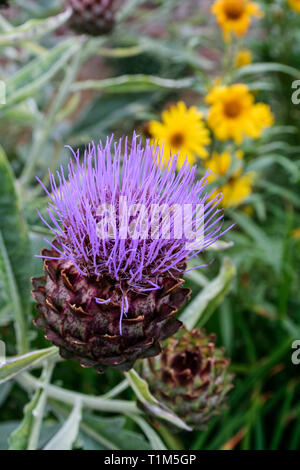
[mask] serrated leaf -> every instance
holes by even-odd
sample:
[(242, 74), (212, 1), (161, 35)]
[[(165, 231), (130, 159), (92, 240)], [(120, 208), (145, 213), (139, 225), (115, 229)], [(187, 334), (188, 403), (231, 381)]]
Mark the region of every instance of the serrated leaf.
[(132, 418), (139, 426), (144, 432), (148, 439), (151, 445), (152, 450), (165, 450), (167, 449), (160, 437), (156, 432), (143, 418), (136, 416), (132, 417)]
[(297, 193), (294, 192), (294, 191), (287, 188), (271, 182), (264, 179), (264, 180), (256, 184), (260, 187), (267, 192), (268, 192), (273, 195), (279, 196), (291, 202), (298, 208), (300, 208), (300, 198)]
[(20, 422), (18, 421), (7, 421), (0, 424), (0, 450), (8, 450), (9, 446), (8, 439), (12, 432), (19, 426)]
[(191, 431), (191, 428), (184, 423), (180, 418), (167, 407), (162, 403), (157, 400), (151, 393), (147, 382), (139, 376), (139, 374), (133, 369), (129, 370), (131, 371), (124, 373), (127, 379), (136, 396), (143, 406), (153, 415), (162, 420), (164, 420), (179, 428), (187, 431)]
[[(24, 125), (24, 121), (29, 126), (33, 126), (39, 124), (42, 116), (35, 107), (36, 106), (32, 98), (29, 99), (15, 106), (9, 110), (5, 113), (5, 117), (0, 120), (0, 127), (2, 122), (5, 123), (12, 123), (15, 125)], [(34, 105), (34, 110), (33, 108)]]
[[(10, 435), (22, 424), (18, 421), (8, 421), (0, 424), (0, 450), (8, 450), (9, 446), (8, 440)], [(45, 421), (43, 425), (41, 432), (39, 443), (39, 448), (42, 448), (53, 436), (58, 431), (59, 427), (58, 423), (49, 422)]]
[(46, 359), (57, 354), (58, 349), (54, 346), (49, 348), (43, 349), (28, 353), (22, 356), (6, 361), (7, 362), (0, 367), (0, 384), (12, 379), (18, 374), (33, 366), (36, 366)]
[(75, 123), (72, 128), (71, 135), (77, 136), (78, 134), (89, 135), (95, 130), (95, 134), (106, 130), (109, 126), (113, 126), (117, 122), (121, 120), (130, 118), (145, 108), (145, 107), (150, 100), (135, 94), (111, 95), (100, 96), (94, 99), (92, 103), (84, 110)]
[(25, 406), (24, 411), (24, 416), (22, 421), (20, 425), (11, 435), (9, 439), (9, 450), (27, 450), (29, 437), (34, 419), (34, 411), (38, 404), (42, 392), (41, 388), (40, 390), (36, 391), (33, 397), (29, 403)]
[(105, 446), (98, 442), (87, 434), (80, 430), (78, 436), (78, 445), (84, 450), (90, 451), (90, 450), (94, 451), (95, 450), (108, 450)]
[(36, 391), (30, 402), (25, 406), (23, 419), (20, 425), (12, 434), (9, 441), (10, 445), (10, 450), (36, 450), (39, 442), (43, 420), (45, 407), (47, 400), (47, 389), (52, 373), (54, 364), (50, 361), (45, 363), (41, 377), (42, 384)]
[(14, 0), (14, 3), (21, 5), (22, 9), (32, 18), (42, 18), (48, 17), (56, 12), (61, 10), (62, 4), (63, 2), (60, 0), (41, 0), (33, 2), (30, 0)]
[(152, 449), (142, 435), (136, 432), (124, 429), (125, 419), (121, 417), (107, 418), (98, 417), (86, 414), (82, 422), (81, 429), (98, 442), (108, 449), (115, 450), (149, 450)]
[(291, 159), (287, 158), (282, 155), (278, 153), (268, 154), (267, 155), (265, 151), (264, 156), (255, 158), (247, 167), (247, 171), (258, 171), (263, 169), (270, 165), (278, 164), (287, 171), (290, 175), (293, 181), (297, 182), (299, 178), (299, 170), (296, 164)]
[(80, 400), (77, 400), (74, 407), (67, 420), (58, 432), (49, 442), (44, 448), (44, 450), (72, 450), (72, 447), (77, 437), (79, 431), (79, 427), (81, 419), (81, 404)]
[(145, 50), (154, 52), (158, 57), (169, 60), (176, 63), (185, 64), (194, 68), (202, 70), (211, 70), (213, 66), (213, 62), (205, 57), (196, 52), (192, 50), (187, 48), (183, 48), (181, 43), (175, 41), (171, 41), (159, 40), (148, 37), (140, 38), (140, 44)]
[[(107, 418), (100, 416), (96, 416), (89, 412), (84, 412), (82, 418), (80, 425), (81, 430), (79, 436), (80, 440), (89, 447), (84, 450), (101, 450), (150, 450), (151, 448), (143, 436), (136, 432), (125, 429), (126, 418), (120, 416), (116, 416)], [(59, 415), (64, 418), (67, 416), (71, 408), (67, 405), (50, 398), (49, 402), (54, 411)]]
[(13, 383), (11, 382), (7, 382), (4, 384), (0, 385), (0, 409), (2, 405), (6, 400), (11, 390)]
[[(0, 307), (0, 327), (6, 326), (13, 321), (12, 309), (11, 305), (7, 304), (6, 304)], [(3, 290), (3, 285), (0, 279), (0, 293), (2, 288)]]
[(140, 74), (135, 75), (126, 75), (100, 80), (88, 80), (75, 83), (72, 87), (72, 91), (93, 90), (104, 90), (110, 93), (123, 93), (128, 92), (132, 93), (152, 91), (159, 89), (183, 89), (190, 88), (193, 84), (195, 80), (193, 78), (175, 79), (168, 79), (155, 76)]
[(35, 39), (40, 37), (58, 28), (67, 21), (70, 17), (72, 12), (71, 9), (68, 9), (56, 16), (45, 19), (32, 19), (23, 24), (12, 29), (8, 32), (0, 35), (0, 46), (9, 45), (12, 43), (14, 43), (35, 38)]
[(6, 104), (0, 107), (0, 116), (13, 106), (21, 102), (28, 97), (33, 95), (46, 83), (61, 69), (65, 66), (71, 56), (79, 50), (80, 44), (72, 39), (64, 42), (35, 59), (21, 69), (14, 75), (7, 80), (6, 93)]
[(25, 352), (27, 348), (26, 326), (26, 314), (28, 310), (30, 294), (29, 284), (30, 268), (31, 262), (29, 237), (27, 231), (27, 227), (21, 209), (19, 200), (15, 186), (12, 172), (3, 150), (0, 146), (0, 274), (14, 311), (17, 337), (18, 340), (19, 352)]
[[(270, 264), (277, 273), (279, 273), (281, 268), (281, 252), (278, 248), (278, 243), (281, 243), (281, 240), (276, 239), (276, 237), (272, 237), (268, 236), (266, 232), (247, 215), (240, 212), (234, 211), (232, 213), (232, 217), (235, 221), (239, 227), (241, 227), (246, 234), (255, 242), (255, 247), (261, 250), (263, 254), (265, 261)], [(267, 189), (269, 182), (263, 180), (263, 187)], [(286, 188), (282, 188), (283, 190)]]
[(258, 63), (249, 65), (239, 68), (236, 73), (236, 78), (241, 78), (247, 75), (258, 74), (265, 74), (269, 72), (282, 73), (289, 75), (295, 78), (295, 79), (300, 78), (300, 71), (293, 67), (279, 63)]
[(232, 281), (236, 273), (236, 269), (227, 257), (224, 260), (218, 276), (206, 286), (204, 288), (188, 305), (180, 316), (180, 320), (183, 322), (187, 329), (191, 330), (197, 326), (202, 327), (211, 315), (213, 313), (230, 290)]

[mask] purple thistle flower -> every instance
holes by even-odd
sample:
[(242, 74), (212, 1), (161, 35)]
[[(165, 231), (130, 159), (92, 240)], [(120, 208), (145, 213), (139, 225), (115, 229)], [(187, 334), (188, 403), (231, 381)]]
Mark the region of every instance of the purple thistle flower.
[[(54, 177), (49, 170), (51, 188), (49, 192), (39, 179), (50, 200), (48, 207), (49, 223), (40, 215), (41, 219), (52, 232), (55, 238), (52, 242), (46, 239), (52, 250), (44, 250), (41, 256), (44, 260), (46, 275), (46, 290), (38, 284), (37, 290), (47, 297), (54, 298), (54, 292), (61, 277), (64, 286), (69, 289), (60, 302), (60, 307), (66, 301), (89, 314), (88, 309), (92, 308), (92, 312), (114, 312), (113, 316), (119, 315), (119, 336), (122, 337), (122, 326), (143, 317), (143, 338), (148, 335), (156, 345), (156, 340), (170, 335), (168, 330), (162, 333), (162, 329), (177, 330), (180, 322), (170, 316), (188, 297), (188, 290), (180, 287), (187, 260), (196, 255), (212, 244), (222, 235), (223, 211), (217, 207), (222, 198), (221, 193), (214, 197), (205, 190), (209, 170), (200, 181), (197, 177), (197, 166), (191, 167), (186, 161), (177, 173), (177, 157), (172, 155), (166, 167), (160, 147), (146, 143), (145, 148), (134, 134), (130, 145), (127, 138), (114, 142), (112, 137), (107, 139), (105, 146), (100, 142), (97, 146), (93, 143), (86, 148), (82, 162), (79, 157), (79, 151), (75, 152), (71, 149), (73, 155), (69, 163), (67, 177), (62, 167)], [(42, 310), (43, 320), (39, 327), (46, 329), (49, 319), (45, 313), (46, 307)], [(86, 283), (85, 294), (80, 290), (80, 296), (76, 295), (77, 287)], [(164, 319), (158, 330), (154, 332), (152, 323)], [(117, 335), (115, 322), (113, 327), (109, 326), (109, 334)], [(145, 335), (145, 323), (151, 325), (151, 333)], [(52, 333), (50, 339), (61, 346), (58, 339)], [(165, 208), (158, 215), (158, 219), (153, 218), (157, 209)], [(47, 272), (51, 278), (51, 287), (47, 288)], [(91, 286), (90, 297), (86, 299), (87, 286)], [(62, 332), (55, 322), (55, 335)], [(174, 208), (184, 208), (176, 212), (172, 212)], [(66, 272), (71, 270), (69, 274), (65, 280)]]
[[(194, 256), (212, 244), (220, 237), (224, 213), (217, 207), (222, 198), (222, 194), (218, 194), (214, 199), (210, 200), (212, 192), (206, 193), (206, 181), (209, 171), (206, 172), (205, 177), (197, 182), (197, 166), (192, 167), (186, 162), (176, 174), (177, 156), (171, 157), (169, 165), (166, 169), (160, 153), (160, 148), (151, 146), (147, 142), (145, 149), (134, 134), (130, 150), (127, 137), (122, 147), (122, 140), (114, 144), (114, 156), (111, 151), (113, 139), (108, 138), (104, 148), (101, 141), (97, 147), (92, 143), (85, 151), (83, 162), (79, 161), (79, 152), (73, 152), (74, 158), (69, 161), (67, 180), (62, 167), (57, 173), (58, 186), (54, 176), (49, 172), (51, 184), (51, 193), (46, 189), (43, 183), (39, 180), (51, 201), (48, 208), (48, 212), (53, 228), (40, 216), (43, 221), (55, 236), (60, 247), (61, 258), (71, 261), (83, 275), (110, 276), (131, 289), (155, 289), (160, 275), (183, 263), (187, 259)], [(121, 238), (117, 229), (115, 239), (101, 239), (97, 232), (99, 220), (97, 213), (98, 207), (104, 204), (110, 204), (118, 210), (120, 196), (126, 197), (128, 207), (133, 204), (143, 204), (149, 211), (148, 223), (151, 215), (150, 206), (166, 204), (170, 207), (174, 205), (193, 205), (190, 226), (196, 218), (196, 205), (204, 205), (203, 227), (206, 233), (196, 251), (189, 250), (186, 245), (190, 241), (184, 233), (181, 239), (148, 238), (144, 239)], [(171, 234), (174, 229), (174, 217), (170, 222)], [(120, 228), (120, 220), (115, 224)]]

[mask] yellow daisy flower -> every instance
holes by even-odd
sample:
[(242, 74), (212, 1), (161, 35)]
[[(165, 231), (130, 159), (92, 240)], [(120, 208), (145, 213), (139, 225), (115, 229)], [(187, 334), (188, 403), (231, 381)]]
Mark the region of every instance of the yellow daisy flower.
[(222, 28), (225, 40), (230, 40), (230, 33), (233, 33), (237, 36), (244, 36), (247, 32), (250, 26), (252, 17), (253, 16), (260, 18), (264, 15), (260, 9), (258, 4), (249, 0), (216, 0), (211, 9), (212, 12), (216, 17), (218, 24)]
[(238, 68), (243, 67), (252, 63), (252, 54), (250, 50), (248, 49), (242, 49), (236, 54), (235, 61), (235, 67)]
[(300, 13), (300, 0), (288, 0), (288, 3), (291, 8)]
[(207, 158), (208, 154), (205, 146), (210, 144), (211, 140), (209, 135), (209, 131), (205, 126), (202, 115), (195, 106), (187, 108), (184, 102), (180, 101), (162, 113), (162, 122), (152, 121), (149, 124), (149, 132), (155, 142), (164, 148), (164, 153), (165, 163), (169, 160), (171, 154), (179, 154), (178, 159), (178, 166), (181, 167), (187, 157), (188, 162), (192, 164), (196, 162), (196, 157)]
[(295, 228), (297, 229), (294, 229), (292, 233), (292, 237), (296, 239), (300, 239), (300, 228)]
[[(222, 204), (224, 208), (238, 206), (248, 198), (252, 191), (254, 175), (253, 171), (242, 175), (242, 169), (238, 168), (233, 173), (226, 184), (218, 188), (218, 191), (223, 193)], [(218, 180), (218, 179), (226, 177), (231, 167), (232, 162), (232, 158), (229, 152), (224, 152), (220, 154), (214, 153), (211, 159), (205, 162), (205, 167), (213, 172), (208, 177), (208, 182), (213, 182)], [(243, 152), (236, 152), (237, 158), (241, 160), (243, 157)], [(215, 197), (213, 193), (212, 198)]]
[(253, 125), (253, 132), (252, 137), (257, 138), (259, 138), (262, 133), (263, 130), (267, 128), (272, 126), (274, 123), (274, 117), (270, 110), (269, 106), (263, 103), (258, 103), (253, 107), (252, 111)]
[(240, 144), (244, 137), (258, 138), (265, 128), (273, 125), (273, 116), (268, 105), (262, 103), (254, 104), (254, 97), (250, 92), (247, 86), (243, 84), (236, 84), (229, 86), (222, 86), (216, 87), (206, 96), (206, 101), (210, 106), (207, 120), (209, 125), (218, 139), (222, 141), (233, 138), (236, 144)]

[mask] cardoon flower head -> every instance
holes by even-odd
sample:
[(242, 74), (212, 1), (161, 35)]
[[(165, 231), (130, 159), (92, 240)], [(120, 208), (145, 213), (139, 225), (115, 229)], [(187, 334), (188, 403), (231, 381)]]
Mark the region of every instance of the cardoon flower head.
[(94, 36), (102, 35), (110, 32), (113, 30), (115, 22), (115, 15), (124, 2), (124, 0), (67, 0), (67, 6), (71, 7), (73, 11), (70, 21), (70, 25), (76, 32), (83, 33)]
[(161, 148), (148, 144), (144, 148), (134, 134), (131, 144), (127, 139), (114, 142), (112, 138), (108, 138), (105, 145), (92, 143), (86, 148), (82, 162), (78, 151), (74, 152), (68, 166), (68, 175), (62, 168), (53, 176), (49, 171), (51, 186), (50, 192), (41, 183), (49, 197), (48, 212), (50, 223), (40, 216), (55, 237), (53, 241), (47, 240), (51, 249), (43, 251), (41, 256), (44, 260), (45, 277), (32, 280), (34, 287), (33, 295), (37, 300), (40, 314), (36, 321), (37, 326), (44, 330), (48, 339), (59, 346), (62, 356), (66, 358), (74, 357), (84, 366), (92, 366), (101, 371), (110, 365), (123, 370), (131, 368), (137, 358), (153, 356), (160, 352), (159, 341), (175, 333), (182, 324), (173, 315), (189, 298), (189, 289), (181, 288), (187, 260), (216, 241), (220, 237), (224, 211), (216, 208), (222, 197), (219, 193), (213, 200), (205, 190), (207, 173), (201, 180), (197, 180), (197, 167), (191, 168), (187, 162), (176, 172), (177, 157), (172, 155), (166, 168)]

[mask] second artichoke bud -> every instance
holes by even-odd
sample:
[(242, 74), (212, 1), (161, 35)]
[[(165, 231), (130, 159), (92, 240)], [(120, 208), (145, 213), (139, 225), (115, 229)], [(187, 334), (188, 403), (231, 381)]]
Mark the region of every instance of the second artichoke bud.
[(173, 411), (189, 426), (196, 429), (205, 429), (206, 425), (211, 418), (221, 412), (226, 407), (226, 396), (232, 387), (233, 376), (228, 370), (229, 360), (224, 355), (223, 349), (215, 347), (215, 334), (207, 335), (204, 330), (196, 329), (191, 332), (181, 328), (175, 336), (165, 341), (163, 351), (160, 355), (143, 362), (142, 376), (147, 380), (151, 391), (155, 397)]

